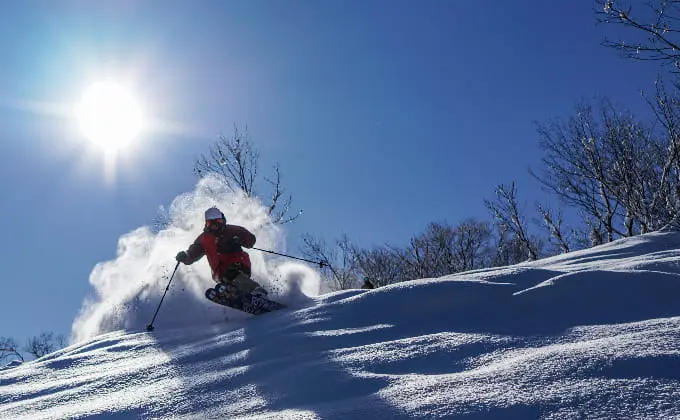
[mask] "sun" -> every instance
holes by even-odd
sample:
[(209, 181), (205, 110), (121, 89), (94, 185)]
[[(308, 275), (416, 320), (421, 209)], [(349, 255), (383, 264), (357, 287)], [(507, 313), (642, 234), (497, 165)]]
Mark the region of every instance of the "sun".
[(143, 117), (141, 108), (130, 92), (120, 85), (112, 82), (100, 82), (92, 85), (85, 90), (76, 111), (78, 121), (83, 135), (95, 144), (103, 148), (108, 152), (114, 152), (123, 148), (132, 142), (141, 133), (143, 122)]

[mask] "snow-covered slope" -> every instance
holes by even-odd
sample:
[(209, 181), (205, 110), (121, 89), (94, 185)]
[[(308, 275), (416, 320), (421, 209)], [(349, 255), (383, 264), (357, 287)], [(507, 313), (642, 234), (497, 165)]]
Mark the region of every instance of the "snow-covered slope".
[(346, 291), (318, 297), (311, 306), (223, 324), (164, 329), (160, 321), (155, 332), (116, 331), (69, 347), (34, 362), (0, 372), (0, 419), (60, 419), (87, 416), (110, 418), (339, 418), (376, 419), (464, 417), (477, 419), (582, 418), (676, 418), (680, 410), (680, 232), (662, 232), (622, 240), (596, 248), (506, 268), (465, 273), (438, 279), (417, 280), (370, 291)]

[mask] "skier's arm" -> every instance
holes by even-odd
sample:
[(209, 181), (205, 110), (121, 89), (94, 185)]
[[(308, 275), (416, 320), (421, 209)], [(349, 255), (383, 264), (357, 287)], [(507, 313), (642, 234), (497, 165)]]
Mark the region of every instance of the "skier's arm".
[(202, 244), (202, 233), (186, 251), (187, 257), (185, 264), (190, 265), (202, 258), (205, 254), (204, 248)]
[(240, 226), (233, 226), (233, 236), (237, 236), (239, 239), (239, 244), (244, 247), (251, 248), (255, 245), (256, 239), (255, 235), (245, 228)]

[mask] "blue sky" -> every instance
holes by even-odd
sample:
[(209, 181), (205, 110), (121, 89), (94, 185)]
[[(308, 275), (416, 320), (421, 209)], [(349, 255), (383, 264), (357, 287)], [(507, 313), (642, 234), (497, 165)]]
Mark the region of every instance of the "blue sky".
[[(0, 334), (20, 341), (45, 329), (67, 334), (86, 294), (91, 291), (87, 278), (95, 264), (114, 257), (119, 236), (152, 221), (158, 207), (193, 187), (192, 165), (220, 131), (230, 132), (233, 124), (247, 125), (261, 156), (262, 171), (279, 161), (285, 182), (303, 216), (287, 229), (292, 251), (301, 232), (310, 232), (330, 239), (346, 232), (358, 245), (402, 244), (432, 221), (456, 222), (471, 216), (488, 218), (482, 200), (492, 197), (495, 185), (516, 179), (521, 197), (529, 202), (544, 196), (526, 170), (540, 159), (533, 122), (567, 115), (579, 98), (606, 95), (636, 110), (645, 111), (638, 90), (649, 89), (658, 69), (653, 64), (627, 61), (599, 44), (605, 34), (616, 34), (614, 27), (596, 27), (589, 1), (439, 1), (312, 1), (110, 2), (5, 2), (0, 20), (0, 123), (3, 139), (0, 157), (0, 230), (3, 234)], [(102, 155), (76, 134), (61, 115), (91, 81), (112, 77), (125, 79), (155, 116), (181, 129), (147, 133), (118, 159), (115, 183), (107, 183), (102, 174)]]

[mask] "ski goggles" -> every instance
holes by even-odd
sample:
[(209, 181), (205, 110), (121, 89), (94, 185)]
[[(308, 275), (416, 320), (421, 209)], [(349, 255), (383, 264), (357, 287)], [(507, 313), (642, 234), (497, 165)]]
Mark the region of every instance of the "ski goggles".
[(210, 220), (206, 220), (206, 226), (212, 227), (213, 226), (222, 226), (224, 223), (225, 222), (221, 219), (208, 219)]

